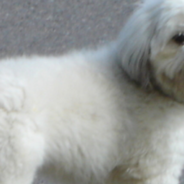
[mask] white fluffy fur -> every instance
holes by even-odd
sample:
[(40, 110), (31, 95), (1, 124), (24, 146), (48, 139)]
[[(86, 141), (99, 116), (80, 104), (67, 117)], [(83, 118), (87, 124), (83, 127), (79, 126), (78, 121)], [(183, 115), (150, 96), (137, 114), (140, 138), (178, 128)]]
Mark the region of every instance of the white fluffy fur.
[(184, 46), (176, 43), (173, 38), (177, 34), (184, 31), (184, 0), (147, 0), (132, 16), (123, 29), (121, 35), (111, 46), (94, 51), (73, 52), (61, 57), (32, 57), (10, 58), (5, 59), (0, 62), (0, 184), (31, 184), (37, 175), (43, 175), (52, 184), (177, 184), (184, 162)]

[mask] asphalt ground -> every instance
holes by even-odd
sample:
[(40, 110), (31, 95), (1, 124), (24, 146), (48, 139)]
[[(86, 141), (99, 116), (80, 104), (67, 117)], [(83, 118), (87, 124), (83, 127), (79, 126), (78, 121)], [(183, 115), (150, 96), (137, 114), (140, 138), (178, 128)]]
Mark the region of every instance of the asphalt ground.
[(102, 44), (113, 39), (118, 33), (127, 17), (135, 5), (135, 0), (25, 0), (0, 0), (0, 57), (27, 54), (59, 54), (72, 49), (77, 49), (85, 47), (94, 46), (98, 44)]
[[(37, 54), (42, 55), (51, 55), (60, 54), (75, 49), (79, 49), (89, 47), (94, 47), (108, 43), (115, 38), (121, 29), (121, 28), (135, 7), (139, 4), (139, 0), (25, 0), (0, 0), (0, 58), (12, 56)], [(41, 184), (39, 183), (49, 184), (41, 179), (37, 179), (34, 184)], [(184, 176), (183, 181), (179, 183), (184, 184)]]

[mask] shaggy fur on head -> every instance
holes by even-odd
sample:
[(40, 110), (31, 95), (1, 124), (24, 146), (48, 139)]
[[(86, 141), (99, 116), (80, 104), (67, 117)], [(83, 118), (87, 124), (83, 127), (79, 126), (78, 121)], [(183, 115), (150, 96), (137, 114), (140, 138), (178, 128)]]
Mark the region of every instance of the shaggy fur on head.
[(183, 79), (184, 45), (184, 0), (178, 0), (177, 1), (171, 0), (148, 0), (144, 2), (141, 8), (136, 11), (125, 26), (120, 35), (118, 48), (120, 51), (120, 55), (122, 62), (123, 67), (130, 77), (131, 78), (139, 83), (144, 87), (152, 87), (156, 85), (158, 87), (167, 94), (173, 96), (180, 101), (184, 101), (183, 93), (184, 93)]
[(0, 62), (0, 184), (32, 184), (35, 176), (43, 176), (51, 184), (178, 184), (180, 175), (184, 161), (184, 27), (184, 0), (147, 0), (139, 7), (126, 24), (117, 40), (111, 45), (95, 51), (84, 50), (79, 52), (74, 52), (58, 57), (42, 57), (38, 56), (10, 58), (5, 59)]

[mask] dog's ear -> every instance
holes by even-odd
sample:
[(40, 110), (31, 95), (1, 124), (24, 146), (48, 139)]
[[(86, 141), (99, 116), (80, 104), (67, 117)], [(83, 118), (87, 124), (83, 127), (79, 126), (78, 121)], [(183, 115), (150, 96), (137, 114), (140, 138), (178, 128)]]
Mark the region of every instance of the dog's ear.
[(148, 6), (144, 4), (143, 6), (136, 11), (125, 25), (118, 39), (118, 48), (117, 48), (120, 61), (123, 68), (130, 78), (139, 83), (144, 87), (151, 87), (150, 74), (150, 70), (149, 63), (151, 51), (151, 42), (156, 29), (156, 23), (155, 18), (157, 15), (157, 8), (152, 9)]

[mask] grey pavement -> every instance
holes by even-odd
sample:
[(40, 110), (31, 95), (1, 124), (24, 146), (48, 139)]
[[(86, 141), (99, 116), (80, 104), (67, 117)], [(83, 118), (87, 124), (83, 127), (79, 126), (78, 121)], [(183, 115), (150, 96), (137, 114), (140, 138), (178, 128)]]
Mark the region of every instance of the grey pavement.
[(121, 28), (124, 21), (133, 8), (135, 0), (25, 0), (0, 0), (0, 57), (12, 55), (31, 54), (58, 54), (72, 49), (102, 44), (116, 36)]
[[(59, 54), (71, 50), (89, 47), (93, 47), (107, 43), (116, 37), (127, 18), (139, 2), (139, 0), (25, 0), (0, 0), (0, 57), (36, 54), (48, 55)], [(41, 180), (36, 180), (34, 184), (42, 184), (40, 183), (48, 184), (47, 182)], [(181, 183), (184, 184), (184, 177)]]

